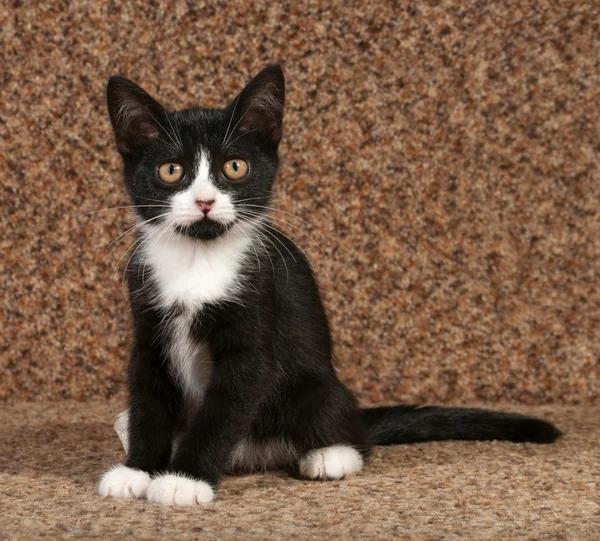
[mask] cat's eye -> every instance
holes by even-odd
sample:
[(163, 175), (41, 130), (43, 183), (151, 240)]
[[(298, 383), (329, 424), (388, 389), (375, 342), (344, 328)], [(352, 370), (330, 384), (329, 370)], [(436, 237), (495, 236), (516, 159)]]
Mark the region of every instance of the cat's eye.
[(245, 160), (239, 159), (232, 159), (225, 163), (222, 169), (223, 174), (227, 179), (235, 181), (243, 179), (247, 174), (249, 170), (249, 165)]
[(164, 182), (169, 184), (173, 184), (181, 181), (184, 176), (184, 169), (182, 165), (173, 162), (169, 162), (161, 165), (158, 169), (158, 175), (160, 179)]

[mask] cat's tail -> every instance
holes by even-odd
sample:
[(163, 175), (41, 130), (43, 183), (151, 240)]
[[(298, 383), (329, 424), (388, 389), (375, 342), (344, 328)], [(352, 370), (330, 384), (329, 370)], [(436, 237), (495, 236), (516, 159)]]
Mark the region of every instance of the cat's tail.
[(376, 445), (385, 445), (448, 440), (501, 440), (519, 442), (552, 443), (563, 433), (551, 423), (538, 419), (517, 414), (491, 411), (482, 409), (404, 406), (370, 408), (361, 410), (369, 431), (369, 443)]

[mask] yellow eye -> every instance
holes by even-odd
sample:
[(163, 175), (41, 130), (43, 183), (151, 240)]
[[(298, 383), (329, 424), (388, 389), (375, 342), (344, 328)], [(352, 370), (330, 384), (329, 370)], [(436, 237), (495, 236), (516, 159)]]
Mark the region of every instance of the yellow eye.
[(225, 177), (230, 180), (239, 180), (243, 178), (247, 175), (249, 168), (248, 164), (246, 161), (239, 159), (232, 159), (225, 163), (222, 170)]
[(184, 174), (184, 170), (183, 166), (177, 163), (173, 163), (169, 162), (164, 164), (159, 167), (158, 172), (159, 176), (162, 181), (166, 183), (173, 184), (179, 182), (183, 178)]

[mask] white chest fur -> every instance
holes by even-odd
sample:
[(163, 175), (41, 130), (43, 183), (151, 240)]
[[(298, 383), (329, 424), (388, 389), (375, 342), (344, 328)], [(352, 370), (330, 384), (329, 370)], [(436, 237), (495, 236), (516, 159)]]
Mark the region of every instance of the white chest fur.
[(157, 304), (165, 309), (177, 304), (193, 310), (201, 310), (205, 303), (218, 302), (235, 296), (239, 291), (239, 271), (250, 245), (250, 241), (243, 233), (234, 230), (223, 237), (209, 242), (194, 241), (178, 234), (155, 239), (148, 233), (142, 250), (142, 258), (151, 269), (158, 291)]
[(167, 238), (154, 240), (148, 230), (142, 251), (142, 258), (152, 275), (154, 285), (157, 289), (155, 301), (160, 308), (167, 310), (175, 305), (182, 311), (163, 324), (168, 325), (166, 334), (167, 354), (171, 370), (187, 401), (200, 405), (211, 379), (213, 364), (208, 344), (197, 340), (191, 331), (195, 319), (202, 316), (201, 312), (205, 303), (212, 303), (234, 298), (240, 291), (240, 268), (249, 247), (249, 240), (243, 235), (238, 236), (233, 232), (223, 238), (208, 243), (190, 240), (177, 234)]
[(213, 367), (213, 361), (208, 344), (204, 342), (195, 340), (191, 333), (191, 327), (194, 317), (194, 313), (187, 310), (181, 314), (174, 317), (169, 323), (170, 329), (167, 349), (170, 365), (170, 369), (181, 390), (188, 404), (193, 405), (200, 405), (211, 379)]

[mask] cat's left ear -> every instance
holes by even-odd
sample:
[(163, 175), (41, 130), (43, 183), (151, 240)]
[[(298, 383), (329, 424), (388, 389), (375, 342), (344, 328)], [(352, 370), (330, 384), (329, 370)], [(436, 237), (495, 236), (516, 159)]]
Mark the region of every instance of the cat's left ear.
[(274, 144), (278, 145), (281, 139), (285, 96), (285, 80), (281, 65), (269, 65), (255, 76), (232, 102), (226, 110), (231, 111), (232, 125), (241, 132), (260, 131)]
[(107, 103), (110, 117), (115, 134), (117, 147), (122, 154), (129, 154), (141, 150), (149, 143), (153, 141), (159, 136), (161, 128), (161, 122), (164, 126), (166, 112), (162, 105), (153, 98), (142, 88), (125, 77), (119, 76), (112, 76), (109, 81), (107, 87)]

